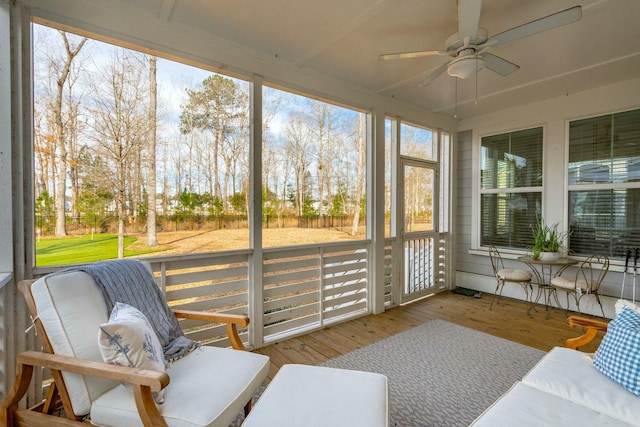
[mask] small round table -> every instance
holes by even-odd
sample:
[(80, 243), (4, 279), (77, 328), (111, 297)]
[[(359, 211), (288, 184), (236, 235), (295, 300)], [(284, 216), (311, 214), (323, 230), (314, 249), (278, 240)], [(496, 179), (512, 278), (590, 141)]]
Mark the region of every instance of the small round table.
[[(536, 278), (538, 286), (538, 292), (534, 302), (532, 297), (532, 304), (529, 311), (537, 304), (541, 296), (544, 294), (545, 309), (549, 311), (551, 295), (551, 279), (558, 276), (569, 267), (578, 263), (578, 261), (570, 258), (563, 257), (555, 259), (549, 260), (534, 259), (532, 256), (522, 256), (517, 258), (517, 260), (523, 262), (529, 267)], [(541, 271), (536, 268), (536, 266), (541, 266)], [(556, 269), (555, 273), (552, 271)]]

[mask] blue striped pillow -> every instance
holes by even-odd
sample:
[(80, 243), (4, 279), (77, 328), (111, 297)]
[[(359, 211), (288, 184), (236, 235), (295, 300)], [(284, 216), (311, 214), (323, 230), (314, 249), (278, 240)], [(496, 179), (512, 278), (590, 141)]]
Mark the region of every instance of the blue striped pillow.
[(609, 323), (607, 331), (598, 349), (593, 362), (595, 368), (611, 379), (617, 382), (636, 395), (640, 396), (640, 315), (625, 305), (618, 316)]

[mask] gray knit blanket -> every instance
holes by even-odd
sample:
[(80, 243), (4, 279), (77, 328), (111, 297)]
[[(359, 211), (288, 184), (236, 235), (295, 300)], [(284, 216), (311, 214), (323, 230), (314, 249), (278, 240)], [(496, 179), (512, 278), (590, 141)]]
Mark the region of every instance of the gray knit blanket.
[(175, 315), (168, 305), (164, 294), (156, 284), (150, 271), (140, 262), (136, 260), (117, 260), (102, 262), (84, 266), (71, 268), (91, 275), (101, 292), (107, 305), (108, 314), (111, 312), (116, 302), (128, 304), (140, 310), (147, 318), (153, 327), (163, 348), (165, 360), (170, 362), (184, 356), (201, 344), (187, 338), (184, 334)]

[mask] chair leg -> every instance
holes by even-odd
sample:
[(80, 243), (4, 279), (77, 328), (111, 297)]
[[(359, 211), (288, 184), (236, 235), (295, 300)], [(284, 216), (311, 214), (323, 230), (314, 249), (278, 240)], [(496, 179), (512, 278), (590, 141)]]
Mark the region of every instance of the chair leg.
[(244, 408), (244, 414), (245, 418), (248, 416), (252, 408), (253, 404), (253, 398), (250, 398), (250, 399), (247, 403)]
[[(579, 308), (580, 301), (582, 297), (582, 295), (578, 296), (576, 291), (576, 293), (573, 294), (576, 304), (576, 307), (578, 311), (578, 314), (581, 315), (580, 306)], [(567, 307), (567, 315), (568, 313), (568, 305)]]
[(504, 287), (504, 282), (498, 280), (497, 284), (496, 289), (492, 298), (490, 306), (490, 310), (492, 310), (492, 307), (497, 294), (498, 296), (498, 303), (501, 296), (503, 285)]
[(519, 282), (525, 293), (525, 301), (529, 302), (529, 293), (527, 287), (527, 283), (525, 282)]
[[(563, 308), (562, 307), (557, 294), (557, 289), (553, 287), (550, 287), (548, 291), (550, 293), (549, 296), (549, 306), (551, 301), (551, 296), (553, 296), (556, 303), (559, 308)], [(550, 313), (550, 310), (548, 308), (547, 313), (547, 319)], [(567, 295), (567, 308), (568, 306), (568, 293)]]
[(600, 306), (602, 314), (602, 317), (606, 317), (605, 316), (602, 304), (600, 299), (598, 293), (594, 293), (595, 296), (597, 301)]

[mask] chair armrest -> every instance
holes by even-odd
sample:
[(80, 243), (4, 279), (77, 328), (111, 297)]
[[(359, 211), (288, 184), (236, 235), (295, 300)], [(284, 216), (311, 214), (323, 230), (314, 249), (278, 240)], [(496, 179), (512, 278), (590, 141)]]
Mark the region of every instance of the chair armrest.
[(247, 327), (250, 321), (248, 317), (243, 315), (239, 315), (222, 313), (215, 313), (199, 311), (186, 310), (174, 309), (173, 311), (176, 317), (197, 320), (237, 324), (239, 327)]
[(578, 337), (566, 340), (566, 348), (576, 349), (591, 342), (596, 336), (598, 331), (602, 331), (606, 332), (608, 327), (608, 323), (601, 321), (578, 316), (571, 316), (566, 320), (568, 325), (572, 327), (581, 326), (587, 328), (584, 334)]
[(17, 363), (25, 365), (46, 367), (51, 369), (110, 379), (122, 382), (149, 387), (154, 391), (159, 391), (169, 384), (169, 376), (164, 372), (148, 370), (93, 361), (71, 357), (33, 351), (27, 351), (17, 355)]
[[(115, 380), (132, 384), (137, 410), (144, 426), (167, 427), (166, 423), (160, 414), (152, 396), (152, 390), (157, 392), (169, 384), (169, 376), (164, 372), (153, 371), (122, 366), (76, 358), (34, 351), (27, 351), (17, 355), (17, 365), (16, 374), (13, 386), (10, 392), (0, 404), (0, 424), (12, 426), (17, 412), (27, 412), (31, 411), (18, 409), (18, 404), (28, 389), (35, 366), (48, 368), (54, 371), (61, 371), (70, 372)], [(36, 418), (46, 420), (46, 414), (40, 414)], [(56, 419), (51, 419), (47, 424), (53, 423)]]
[(236, 326), (245, 327), (249, 326), (250, 320), (248, 316), (222, 313), (215, 313), (198, 311), (174, 309), (173, 311), (177, 318), (181, 318), (211, 322), (216, 322), (225, 323), (228, 337), (233, 348), (239, 350), (246, 350), (243, 343), (238, 334)]

